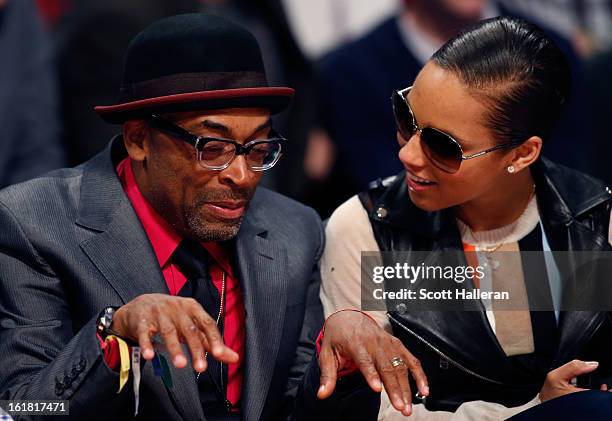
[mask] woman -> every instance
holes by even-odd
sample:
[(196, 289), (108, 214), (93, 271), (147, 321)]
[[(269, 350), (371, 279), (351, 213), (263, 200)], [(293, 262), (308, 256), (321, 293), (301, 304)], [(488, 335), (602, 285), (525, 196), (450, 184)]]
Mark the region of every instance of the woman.
[[(504, 418), (545, 400), (577, 389), (569, 384), (570, 378), (581, 375), (580, 382), (598, 390), (611, 370), (612, 357), (604, 345), (612, 331), (610, 316), (604, 311), (530, 311), (526, 304), (533, 301), (533, 284), (544, 285), (547, 299), (559, 310), (562, 293), (557, 264), (541, 252), (535, 264), (527, 265), (517, 257), (519, 251), (581, 250), (610, 251), (612, 194), (604, 184), (588, 176), (554, 164), (541, 157), (542, 148), (569, 93), (570, 72), (562, 53), (536, 26), (517, 19), (503, 17), (486, 20), (446, 43), (421, 70), (412, 86), (395, 92), (392, 99), (398, 131), (399, 157), (406, 171), (350, 199), (334, 212), (327, 226), (327, 247), (321, 262), (322, 300), (327, 315), (341, 308), (361, 307), (360, 251), (472, 251), (470, 264), (491, 267), (486, 275), (473, 281), (509, 291), (526, 306), (502, 312), (489, 302), (483, 302), (478, 311), (411, 311), (409, 302), (402, 307), (391, 306), (388, 313), (371, 312), (381, 326), (394, 334), (420, 361), (429, 380), (429, 396), (414, 410), (430, 419), (434, 416), (450, 419), (453, 412), (480, 418)], [(562, 367), (552, 374), (542, 390), (548, 371)], [(563, 365), (573, 359), (592, 362)], [(380, 411), (383, 418), (386, 410), (384, 402)], [(565, 387), (555, 389), (555, 380)]]

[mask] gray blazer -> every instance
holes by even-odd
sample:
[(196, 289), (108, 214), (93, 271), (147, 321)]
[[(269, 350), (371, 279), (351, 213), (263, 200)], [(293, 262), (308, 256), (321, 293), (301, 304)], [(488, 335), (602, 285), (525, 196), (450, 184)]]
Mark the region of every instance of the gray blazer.
[[(70, 401), (70, 417), (76, 419), (123, 419), (132, 417), (134, 406), (131, 379), (123, 391), (117, 395), (118, 375), (107, 367), (103, 360), (95, 329), (97, 315), (106, 306), (121, 306), (142, 293), (169, 293), (151, 245), (116, 175), (115, 166), (126, 154), (119, 135), (104, 152), (77, 168), (61, 170), (0, 191), (0, 399), (66, 399)], [(313, 210), (273, 192), (258, 188), (236, 240), (236, 259), (246, 312), (246, 352), (241, 410), (244, 420), (284, 419), (291, 417), (310, 419), (320, 403), (313, 397), (318, 385), (318, 365), (314, 355), (314, 341), (322, 325), (323, 318), (319, 295), (318, 261), (323, 248), (324, 238), (320, 219)], [(205, 419), (200, 403), (193, 370), (172, 368), (173, 387), (167, 389), (146, 362), (143, 367), (139, 419)]]

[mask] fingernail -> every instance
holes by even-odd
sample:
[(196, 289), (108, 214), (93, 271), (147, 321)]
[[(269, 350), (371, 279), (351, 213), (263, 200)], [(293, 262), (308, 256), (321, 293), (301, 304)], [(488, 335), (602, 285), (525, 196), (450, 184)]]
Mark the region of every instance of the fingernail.
[(598, 366), (599, 363), (596, 361), (588, 361), (584, 363), (587, 365), (590, 366)]
[(185, 362), (185, 358), (183, 356), (179, 355), (178, 355), (176, 356), (175, 356), (173, 361), (175, 366), (180, 365)]
[(407, 404), (405, 409), (404, 412), (406, 412), (407, 415), (411, 415), (412, 413), (412, 404)]
[(426, 384), (423, 388), (424, 390), (424, 395), (427, 395), (428, 397), (429, 393), (429, 388)]
[(376, 379), (377, 380), (373, 380), (373, 385), (374, 387), (380, 389), (378, 388), (382, 388), (382, 382), (381, 384), (380, 380)]

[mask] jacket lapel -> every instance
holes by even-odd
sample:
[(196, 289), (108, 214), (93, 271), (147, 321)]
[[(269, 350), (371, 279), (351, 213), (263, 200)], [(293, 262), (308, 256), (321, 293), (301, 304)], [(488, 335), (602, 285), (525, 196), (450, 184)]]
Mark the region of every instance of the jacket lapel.
[(600, 327), (606, 317), (606, 312), (582, 311), (561, 312), (559, 325), (560, 329), (560, 337), (559, 344), (553, 365), (555, 367), (563, 364), (577, 357), (578, 352)]
[(140, 295), (148, 293), (169, 293), (154, 253), (147, 237), (127, 198), (119, 206), (113, 218), (107, 226), (104, 231), (81, 243), (81, 247), (89, 258), (100, 271), (125, 303), (129, 302)]
[(555, 358), (554, 365), (560, 365), (576, 357), (581, 348), (586, 344), (600, 327), (606, 317), (606, 311), (601, 311), (603, 306), (609, 302), (609, 296), (608, 289), (601, 283), (609, 275), (609, 258), (603, 258), (600, 265), (596, 256), (600, 253), (609, 253), (610, 248), (606, 241), (604, 245), (589, 231), (576, 222), (572, 222), (563, 230), (568, 250), (590, 250), (593, 259), (590, 263), (583, 253), (578, 252), (576, 256), (570, 255), (565, 257), (562, 262), (557, 259), (557, 263), (564, 271), (562, 277), (565, 284), (562, 305), (569, 310), (561, 312), (559, 322), (559, 342)]
[[(149, 240), (123, 189), (115, 171), (112, 155), (126, 156), (122, 144), (121, 137), (116, 137), (105, 151), (86, 164), (81, 187), (79, 211), (76, 224), (99, 233), (80, 244), (83, 251), (102, 274), (119, 296), (124, 304), (143, 294), (152, 293), (169, 294), (167, 286)], [(177, 369), (170, 363), (174, 386), (168, 390), (178, 409), (185, 419), (204, 419), (193, 371), (189, 368)], [(152, 381), (162, 381), (155, 377)]]
[(118, 135), (107, 149), (85, 165), (81, 186), (79, 208), (76, 224), (98, 233), (80, 244), (82, 249), (111, 285), (125, 304), (143, 293), (168, 293), (168, 291), (150, 242), (124, 191), (116, 172), (112, 156), (117, 154), (117, 161), (127, 156), (122, 144), (122, 138)]
[[(598, 238), (598, 234), (583, 226), (577, 220), (583, 212), (609, 200), (609, 194), (606, 189), (599, 181), (584, 174), (576, 173), (570, 179), (567, 172), (543, 158), (534, 168), (533, 175), (538, 187), (538, 206), (542, 216), (541, 220), (545, 231), (553, 250), (564, 250), (593, 251), (610, 250), (608, 243)], [(577, 353), (599, 328), (606, 317), (606, 313), (601, 311), (562, 311), (559, 320), (559, 342), (552, 366), (558, 366), (576, 357)], [(567, 275), (576, 273), (577, 268), (573, 258), (568, 257), (556, 263), (565, 270), (567, 281), (578, 282), (601, 282), (601, 276), (574, 279)], [(581, 187), (575, 191), (567, 191), (569, 185), (575, 189), (575, 184)], [(593, 284), (590, 290), (596, 290), (597, 285)], [(571, 308), (571, 303), (566, 303)]]
[(287, 264), (286, 249), (267, 238), (267, 230), (260, 225), (256, 213), (257, 209), (256, 200), (254, 199), (236, 241), (237, 261), (246, 314), (246, 354), (244, 370), (244, 382), (242, 402), (243, 419), (250, 421), (259, 420), (266, 400), (276, 362), (281, 339), (288, 291), (285, 268)]

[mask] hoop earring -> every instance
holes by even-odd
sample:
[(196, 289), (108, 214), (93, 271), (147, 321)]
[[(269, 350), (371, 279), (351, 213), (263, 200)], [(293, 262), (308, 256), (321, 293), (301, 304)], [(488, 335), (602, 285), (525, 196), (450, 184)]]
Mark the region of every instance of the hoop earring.
[(512, 174), (513, 173), (515, 172), (515, 167), (512, 165), (508, 166), (507, 169), (508, 173)]

